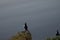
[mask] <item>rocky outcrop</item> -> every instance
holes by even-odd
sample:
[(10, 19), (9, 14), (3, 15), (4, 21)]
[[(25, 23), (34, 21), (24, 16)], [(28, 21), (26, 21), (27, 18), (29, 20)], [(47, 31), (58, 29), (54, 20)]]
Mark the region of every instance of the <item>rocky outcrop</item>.
[(14, 36), (9, 40), (32, 40), (32, 37), (30, 31), (28, 29), (27, 23), (25, 23), (24, 29), (26, 30), (19, 32)]
[(30, 32), (28, 31), (22, 31), (20, 32), (19, 32), (14, 36), (9, 40), (32, 40), (32, 37)]
[(60, 36), (55, 36), (57, 37), (47, 38), (47, 40), (60, 40)]

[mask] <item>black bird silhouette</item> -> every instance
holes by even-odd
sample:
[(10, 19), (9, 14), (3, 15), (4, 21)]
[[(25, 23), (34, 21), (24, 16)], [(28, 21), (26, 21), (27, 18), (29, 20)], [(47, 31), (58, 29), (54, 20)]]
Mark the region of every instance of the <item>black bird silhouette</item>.
[(25, 24), (24, 28), (27, 32), (28, 31), (28, 27), (26, 21)]
[(59, 36), (60, 35), (58, 29), (56, 35), (57, 36)]

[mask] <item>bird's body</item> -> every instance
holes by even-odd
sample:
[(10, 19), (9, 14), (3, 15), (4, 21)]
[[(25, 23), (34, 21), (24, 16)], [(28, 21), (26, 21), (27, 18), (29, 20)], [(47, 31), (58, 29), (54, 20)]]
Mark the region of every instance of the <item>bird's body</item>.
[(24, 28), (27, 32), (28, 31), (28, 27), (26, 22)]
[(60, 36), (58, 29), (56, 35), (56, 36)]

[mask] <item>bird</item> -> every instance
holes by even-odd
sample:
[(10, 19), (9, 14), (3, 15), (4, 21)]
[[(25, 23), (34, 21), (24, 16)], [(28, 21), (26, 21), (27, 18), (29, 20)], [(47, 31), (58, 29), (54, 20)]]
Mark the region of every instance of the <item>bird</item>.
[(28, 27), (26, 21), (24, 25), (26, 25), (24, 27), (25, 31), (28, 31)]
[(56, 35), (57, 36), (59, 36), (60, 35), (58, 29)]

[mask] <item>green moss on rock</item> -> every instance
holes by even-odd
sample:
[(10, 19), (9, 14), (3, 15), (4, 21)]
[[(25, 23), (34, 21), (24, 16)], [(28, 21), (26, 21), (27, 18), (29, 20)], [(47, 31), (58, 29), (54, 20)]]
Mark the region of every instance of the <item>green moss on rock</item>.
[(47, 40), (60, 40), (60, 36), (55, 36), (57, 37), (47, 38)]
[(9, 40), (32, 40), (32, 37), (30, 32), (28, 31), (22, 31), (20, 32), (19, 32), (14, 36)]

